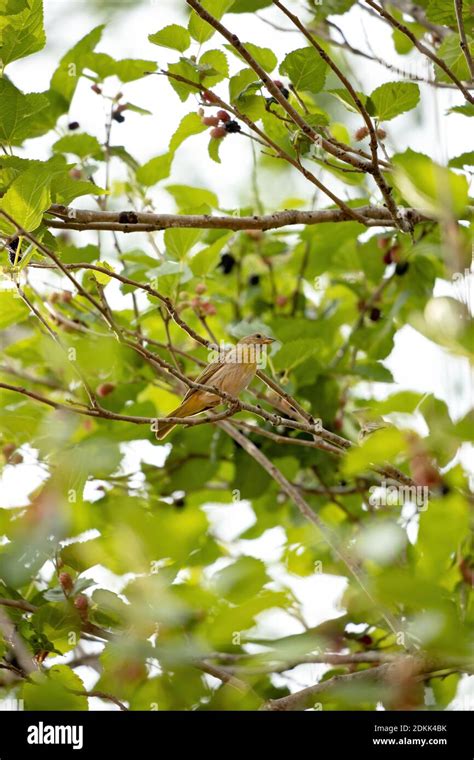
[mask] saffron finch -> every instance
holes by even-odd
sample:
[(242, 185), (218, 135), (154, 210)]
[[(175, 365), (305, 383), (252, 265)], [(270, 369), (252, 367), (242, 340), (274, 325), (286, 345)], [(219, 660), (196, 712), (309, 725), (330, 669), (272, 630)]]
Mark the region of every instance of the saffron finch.
[[(224, 392), (236, 397), (247, 387), (255, 375), (258, 363), (262, 353), (262, 347), (274, 342), (274, 340), (260, 333), (256, 333), (242, 339), (233, 347), (225, 353), (219, 354), (219, 358), (208, 365), (195, 381), (198, 383), (213, 386)], [(223, 398), (209, 391), (190, 388), (184, 397), (179, 407), (169, 413), (169, 417), (188, 417), (209, 410), (223, 402)], [(156, 434), (157, 439), (162, 440), (178, 424), (173, 422), (158, 423)]]

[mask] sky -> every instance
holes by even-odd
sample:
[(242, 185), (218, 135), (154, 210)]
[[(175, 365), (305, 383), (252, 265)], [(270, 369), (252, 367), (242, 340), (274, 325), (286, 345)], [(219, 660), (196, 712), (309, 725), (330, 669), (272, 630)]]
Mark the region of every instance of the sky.
[[(466, 359), (451, 356), (408, 326), (397, 334), (394, 348), (386, 362), (398, 385), (379, 388), (380, 394), (403, 388), (429, 393), (445, 400), (454, 418), (459, 418), (473, 405), (473, 376)], [(252, 521), (252, 509), (244, 502), (233, 506), (232, 518), (222, 505), (207, 505), (206, 511), (216, 533), (228, 544), (231, 557), (243, 552), (272, 561), (274, 578), (289, 582), (303, 603), (308, 624), (312, 625), (338, 614), (339, 601), (345, 585), (344, 579), (325, 576), (300, 579), (283, 574), (279, 561), (283, 543), (283, 532), (277, 527), (257, 541), (242, 541), (237, 538)], [(180, 118), (193, 108), (192, 99), (182, 104), (164, 77), (151, 76), (123, 88), (126, 100), (153, 111), (150, 117), (127, 112), (124, 124), (113, 125), (112, 144), (124, 145), (141, 163), (165, 151)], [(456, 92), (420, 85), (423, 120), (408, 116), (389, 122), (387, 144), (393, 153), (410, 148), (426, 153), (442, 163), (450, 156), (472, 149), (467, 119), (459, 115), (444, 115), (449, 107), (463, 100)], [(243, 146), (230, 139), (222, 145), (220, 165), (210, 161), (207, 152), (207, 137), (205, 133), (186, 142), (178, 152), (169, 182), (206, 187), (218, 193), (223, 209), (246, 203), (253, 156), (247, 141)], [(90, 4), (75, 0), (45, 0), (45, 23), (48, 42), (44, 52), (10, 65), (9, 76), (25, 92), (45, 90), (59, 57), (103, 19), (103, 13), (92, 14)], [(177, 59), (174, 53), (148, 43), (147, 35), (171, 23), (185, 23), (185, 2), (158, 0), (131, 7), (119, 2), (97, 49), (119, 58), (132, 57), (156, 60), (163, 66)], [(355, 7), (349, 14), (336, 20), (352, 44), (416, 75), (427, 76), (427, 65), (417, 63), (418, 57), (399, 58), (393, 48), (389, 29)], [(289, 21), (271, 7), (256, 14), (249, 25), (248, 15), (228, 15), (225, 22), (245, 41), (268, 45), (282, 59), (293, 47), (303, 45), (294, 33), (277, 31), (261, 18), (289, 29)], [(0, 478), (1, 507), (26, 504), (29, 494), (44, 479), (44, 469), (38, 467), (34, 450), (25, 446), (25, 464), (5, 467)], [(65, 134), (68, 121), (79, 121), (81, 129), (103, 139), (106, 112), (86, 81), (80, 83), (69, 114), (61, 123)], [(270, 209), (285, 207), (285, 199), (296, 195), (310, 199), (311, 192), (296, 172), (282, 183), (268, 182), (264, 173), (260, 174), (260, 189), (265, 205)], [(368, 92), (384, 82), (400, 78), (382, 66), (349, 55), (358, 89)], [(124, 471), (138, 470), (140, 460), (160, 464), (168, 449), (143, 442), (125, 448)], [(298, 623), (275, 613), (261, 620), (262, 629), (270, 636), (302, 630)], [(49, 147), (59, 136), (55, 134), (27, 143), (22, 154), (32, 158), (47, 159)], [(173, 198), (162, 188), (150, 190), (157, 211), (174, 212)], [(435, 294), (460, 296), (458, 284), (452, 282), (437, 282)], [(120, 590), (120, 580), (98, 573), (101, 583), (115, 590)], [(474, 305), (474, 276), (470, 276), (464, 285)], [(128, 246), (148, 245), (143, 235), (127, 239)], [(310, 684), (317, 671), (309, 669), (297, 676)], [(81, 245), (94, 239), (91, 233), (78, 233)], [(465, 448), (461, 455), (465, 462), (472, 461), (472, 449)], [(77, 200), (77, 207), (90, 208), (90, 197)], [(119, 88), (113, 81), (106, 89), (112, 96)], [(206, 46), (217, 47), (220, 42), (217, 35)], [(228, 56), (235, 72), (242, 65)], [(352, 129), (361, 126), (357, 117), (352, 117)], [(92, 684), (94, 675), (88, 672), (85, 678)], [(115, 304), (122, 298), (117, 289)]]

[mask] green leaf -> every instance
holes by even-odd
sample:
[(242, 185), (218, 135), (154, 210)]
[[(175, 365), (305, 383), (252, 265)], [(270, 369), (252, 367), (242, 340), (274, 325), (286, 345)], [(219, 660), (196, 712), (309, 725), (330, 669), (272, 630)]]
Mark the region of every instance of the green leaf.
[[(459, 38), (459, 34), (449, 34), (443, 40), (437, 51), (438, 57), (442, 59), (456, 76), (462, 81), (469, 81), (470, 74), (466, 59), (463, 52), (460, 47)], [(439, 67), (435, 64), (435, 79), (440, 82), (451, 83), (451, 78)], [(469, 48), (472, 56), (474, 56), (474, 41), (468, 40)]]
[(273, 359), (275, 370), (288, 370), (293, 369), (303, 362), (311, 356), (318, 352), (319, 348), (317, 343), (311, 338), (302, 338), (285, 342)]
[(54, 143), (52, 147), (54, 152), (59, 153), (69, 153), (77, 156), (80, 158), (92, 158), (100, 160), (104, 154), (101, 146), (96, 137), (84, 133), (82, 134), (75, 134), (65, 135)]
[(169, 149), (170, 153), (174, 155), (178, 147), (189, 137), (202, 132), (209, 128), (203, 124), (198, 114), (194, 113), (189, 113), (181, 120), (180, 124), (170, 140)]
[(202, 80), (207, 87), (211, 87), (221, 81), (228, 76), (229, 72), (228, 63), (226, 56), (221, 50), (208, 50), (199, 58), (199, 65), (202, 66), (209, 67), (208, 73), (204, 70)]
[(458, 216), (463, 212), (468, 202), (468, 184), (466, 178), (434, 162), (427, 156), (408, 149), (402, 154), (398, 154), (393, 157), (396, 183), (403, 195), (409, 203), (415, 206), (428, 208), (436, 217), (443, 218), (448, 212)]
[(116, 62), (115, 71), (115, 75), (119, 78), (122, 83), (126, 83), (138, 80), (156, 70), (157, 66), (155, 61), (140, 59), (121, 59)]
[[(196, 41), (201, 44), (205, 42), (211, 38), (216, 30), (206, 22), (192, 9), (188, 25), (189, 32)], [(202, 0), (201, 4), (215, 19), (220, 20), (224, 14), (230, 7), (233, 3), (233, 0)]]
[(54, 107), (55, 115), (54, 124), (58, 115), (66, 111), (71, 101), (80, 77), (86, 64), (88, 56), (93, 50), (100, 40), (105, 25), (101, 25), (96, 27), (84, 37), (63, 56), (58, 67), (55, 71), (51, 80), (50, 87), (50, 95), (51, 103)]
[(449, 109), (447, 113), (458, 113), (467, 117), (474, 117), (474, 104), (467, 103), (460, 106), (455, 106)]
[(206, 125), (202, 124), (200, 117), (195, 113), (189, 113), (181, 120), (180, 124), (170, 140), (169, 148), (168, 152), (150, 160), (137, 169), (136, 176), (138, 181), (147, 186), (150, 186), (169, 176), (175, 152), (182, 143), (189, 137), (199, 133), (207, 129)]
[(12, 290), (0, 289), (0, 329), (3, 330), (11, 325), (19, 323), (25, 320), (29, 315), (28, 308), (21, 298), (19, 298), (16, 289)]
[(191, 44), (191, 38), (188, 30), (181, 26), (176, 24), (172, 24), (165, 27), (159, 31), (149, 35), (147, 40), (156, 45), (177, 50), (184, 53)]
[(388, 121), (403, 113), (412, 109), (418, 104), (420, 96), (418, 84), (406, 82), (390, 82), (382, 85), (374, 90), (370, 96), (370, 101), (374, 108), (370, 115), (375, 115), (381, 121)]
[(360, 445), (352, 448), (347, 452), (343, 465), (343, 469), (346, 475), (351, 476), (359, 474), (372, 465), (386, 461), (392, 462), (398, 455), (406, 450), (406, 442), (405, 438), (401, 432), (393, 427), (388, 429), (381, 429), (376, 431), (364, 439)]
[(43, 5), (42, 0), (30, 0), (28, 6), (22, 11), (14, 15), (0, 16), (0, 59), (4, 66), (11, 62), (28, 56), (40, 50), (44, 47), (46, 40), (43, 25)]
[(223, 235), (210, 245), (204, 248), (193, 256), (190, 260), (190, 268), (195, 276), (203, 276), (215, 269), (219, 261), (222, 249), (229, 241), (233, 234), (232, 232)]
[(107, 193), (106, 190), (89, 181), (79, 180), (75, 180), (67, 174), (62, 174), (54, 177), (51, 184), (51, 199), (53, 203), (68, 205), (76, 198), (86, 195), (102, 195)]
[(237, 13), (252, 12), (267, 7), (272, 4), (272, 0), (235, 0), (235, 1), (230, 10), (231, 13)]
[(202, 230), (198, 229), (188, 229), (174, 228), (165, 230), (164, 235), (164, 241), (168, 253), (180, 260), (181, 260), (199, 239), (202, 235)]
[[(360, 114), (359, 110), (355, 104), (353, 99), (350, 93), (346, 90), (341, 88), (334, 89), (328, 90), (329, 94), (333, 95), (335, 97), (351, 112)], [(361, 92), (357, 92), (357, 94), (362, 103), (365, 105), (367, 100), (367, 96)]]
[(281, 74), (288, 76), (296, 90), (307, 91), (314, 93), (319, 92), (324, 86), (326, 74), (326, 64), (313, 47), (305, 47), (291, 52), (286, 56), (279, 69)]
[[(438, 25), (448, 26), (457, 31), (458, 28), (454, 2), (445, 2), (445, 0), (429, 0), (428, 6), (426, 10), (426, 15), (429, 20)], [(474, 24), (474, 17), (472, 13), (472, 9), (466, 1), (462, 5), (462, 14), (465, 30), (468, 32), (472, 31)]]
[(463, 169), (466, 166), (474, 166), (474, 151), (469, 151), (471, 152), (466, 152), (459, 155), (450, 159), (448, 165), (453, 168)]
[[(33, 231), (40, 225), (43, 215), (51, 203), (51, 194), (50, 190), (51, 180), (51, 167), (47, 165), (31, 167), (17, 177), (10, 186), (6, 193), (0, 201), (0, 208), (6, 212), (21, 226), (28, 231)], [(4, 219), (0, 219), (0, 228), (14, 231), (12, 225)]]
[(7, 15), (5, 16), (14, 15), (19, 13), (29, 6), (29, 0), (0, 0), (0, 15)]
[(247, 91), (250, 87), (254, 86), (253, 93), (261, 87), (258, 76), (252, 69), (246, 68), (240, 71), (229, 80), (229, 97), (231, 102), (234, 102), (239, 96)]
[[(256, 45), (252, 43), (244, 42), (242, 44), (262, 68), (268, 73), (272, 72), (275, 68), (278, 62), (277, 56), (275, 54), (270, 48), (262, 47)], [(246, 62), (242, 55), (230, 44), (226, 44), (225, 47), (242, 61)]]
[(137, 181), (146, 186), (150, 186), (155, 184), (165, 178), (168, 177), (171, 169), (172, 157), (169, 152), (155, 157), (144, 164), (137, 169), (136, 174)]
[(236, 605), (256, 595), (270, 579), (266, 572), (264, 563), (261, 560), (250, 557), (242, 557), (237, 560), (218, 572), (213, 579), (215, 583), (218, 595), (224, 597)]
[(217, 163), (222, 163), (219, 155), (220, 148), (224, 138), (210, 138), (208, 145), (208, 153), (211, 159)]
[(30, 118), (47, 108), (48, 100), (44, 95), (36, 93), (24, 94), (5, 78), (0, 78), (0, 142), (9, 145), (21, 145), (24, 140), (30, 136)]
[(37, 710), (54, 710), (63, 711), (76, 710), (83, 711), (88, 710), (87, 697), (78, 695), (72, 692), (84, 692), (85, 688), (81, 679), (66, 665), (55, 665), (45, 672), (35, 672), (31, 674), (30, 681), (24, 684), (21, 694), (25, 704), (25, 709), (32, 711)]
[(198, 188), (186, 185), (173, 184), (166, 186), (166, 190), (173, 196), (177, 205), (180, 209), (185, 209), (205, 205), (215, 208), (219, 206), (217, 195), (211, 191), (203, 188)]

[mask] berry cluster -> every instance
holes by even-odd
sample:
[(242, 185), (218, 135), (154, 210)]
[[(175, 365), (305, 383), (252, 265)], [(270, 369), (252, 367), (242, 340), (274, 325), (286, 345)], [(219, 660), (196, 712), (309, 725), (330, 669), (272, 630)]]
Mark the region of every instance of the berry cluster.
[[(354, 134), (355, 139), (358, 141), (365, 139), (369, 135), (369, 131), (367, 127), (363, 125), (363, 127), (358, 128)], [(386, 132), (383, 128), (379, 127), (375, 130), (378, 138), (382, 140), (387, 136)]]
[(383, 262), (387, 265), (394, 263), (396, 264), (395, 272), (398, 276), (402, 276), (409, 270), (409, 262), (401, 260), (401, 245), (397, 242), (392, 242), (391, 238), (382, 237), (377, 239), (377, 245), (383, 252)]
[(229, 133), (236, 133), (241, 131), (241, 128), (237, 121), (233, 120), (227, 111), (222, 109), (217, 111), (216, 115), (206, 116), (205, 117), (203, 109), (200, 109), (199, 114), (201, 117), (201, 122), (205, 125), (211, 127), (210, 134), (213, 139), (221, 139)]

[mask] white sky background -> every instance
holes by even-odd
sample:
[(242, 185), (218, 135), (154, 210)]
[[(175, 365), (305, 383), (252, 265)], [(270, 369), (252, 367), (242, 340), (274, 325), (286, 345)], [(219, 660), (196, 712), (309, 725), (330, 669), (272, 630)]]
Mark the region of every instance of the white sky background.
[[(472, 378), (467, 361), (449, 355), (407, 326), (397, 336), (395, 348), (386, 362), (399, 386), (386, 386), (388, 392), (405, 388), (431, 393), (446, 400), (454, 417), (461, 417), (472, 405)], [(126, 100), (153, 111), (152, 117), (126, 112), (124, 124), (113, 123), (112, 144), (123, 145), (141, 163), (167, 150), (169, 140), (183, 115), (199, 105), (192, 96), (183, 105), (164, 77), (152, 76), (121, 87)], [(462, 96), (453, 90), (439, 90), (420, 83), (423, 117), (407, 114), (385, 125), (388, 133), (387, 145), (392, 153), (410, 148), (426, 153), (441, 162), (472, 148), (468, 119), (460, 115), (444, 116), (450, 106), (462, 103)], [(217, 192), (223, 209), (245, 204), (250, 200), (249, 180), (253, 155), (248, 141), (238, 135), (227, 138), (221, 148), (221, 165), (212, 162), (207, 155), (208, 132), (189, 139), (178, 151), (168, 183), (180, 183), (205, 187)], [(10, 65), (8, 73), (15, 84), (29, 93), (46, 89), (59, 57), (104, 19), (102, 11), (93, 16), (89, 5), (76, 0), (45, 0), (46, 51)], [(123, 5), (106, 28), (97, 49), (118, 58), (143, 58), (158, 61), (163, 68), (180, 55), (148, 43), (147, 35), (171, 23), (186, 23), (184, 0), (159, 0), (133, 8)], [(231, 554), (248, 553), (274, 562), (275, 577), (282, 577), (278, 564), (283, 538), (278, 527), (254, 543), (235, 539), (249, 524), (252, 512), (245, 504), (233, 507), (220, 505), (206, 509), (216, 532), (229, 542)], [(355, 7), (348, 15), (335, 19), (353, 45), (367, 51), (367, 39), (375, 54), (409, 72), (425, 76), (429, 71), (419, 55), (400, 58), (394, 51), (389, 28)], [(336, 614), (337, 603), (345, 584), (342, 578), (314, 577), (302, 579), (291, 577), (291, 585), (304, 604), (308, 622), (311, 626)], [(255, 16), (250, 22), (247, 15), (226, 15), (226, 23), (244, 41), (271, 47), (281, 60), (293, 48), (305, 45), (298, 34), (278, 32)], [(44, 477), (44, 471), (35, 464), (35, 452), (27, 449), (24, 465), (5, 467), (0, 480), (1, 506), (22, 505)], [(66, 134), (68, 121), (78, 121), (82, 130), (103, 139), (106, 114), (100, 98), (91, 92), (89, 80), (81, 80), (69, 116), (61, 121)], [(283, 206), (287, 197), (311, 198), (312, 190), (296, 171), (282, 183), (265, 181), (265, 172), (260, 174), (260, 191), (269, 211)], [(384, 82), (400, 78), (392, 71), (349, 54), (358, 88), (367, 93)], [(142, 459), (159, 464), (167, 449), (143, 442), (126, 448), (126, 469), (133, 471)], [(282, 615), (267, 615), (263, 623), (265, 635), (274, 636), (301, 630), (300, 625)], [(49, 154), (49, 147), (60, 135), (53, 134), (31, 142), (19, 154), (44, 160)], [(174, 212), (174, 202), (165, 190), (153, 188), (149, 191), (158, 212)], [(289, 29), (290, 22), (275, 8), (265, 8), (257, 14)], [(124, 239), (125, 247), (150, 249), (144, 236), (130, 235)], [(436, 294), (459, 295), (450, 283), (438, 283)], [(95, 233), (76, 233), (79, 244), (96, 241)], [(119, 89), (116, 80), (109, 80), (104, 90), (113, 96)], [(217, 33), (203, 49), (217, 48), (222, 42)], [(229, 62), (234, 73), (244, 65), (229, 53)], [(107, 574), (100, 582), (116, 591), (119, 587)], [(300, 675), (305, 684), (314, 681), (315, 670)], [(79, 207), (92, 207), (90, 196), (74, 202)], [(120, 177), (118, 162), (112, 163), (112, 177)], [(353, 129), (361, 124), (356, 115), (349, 117)], [(328, 184), (337, 190), (338, 182), (329, 174)], [(225, 85), (216, 85), (215, 91), (227, 94)], [(322, 196), (317, 203), (327, 205)], [(471, 279), (471, 304), (474, 299)], [(463, 458), (471, 456), (466, 448)], [(117, 291), (117, 304), (122, 298)]]

